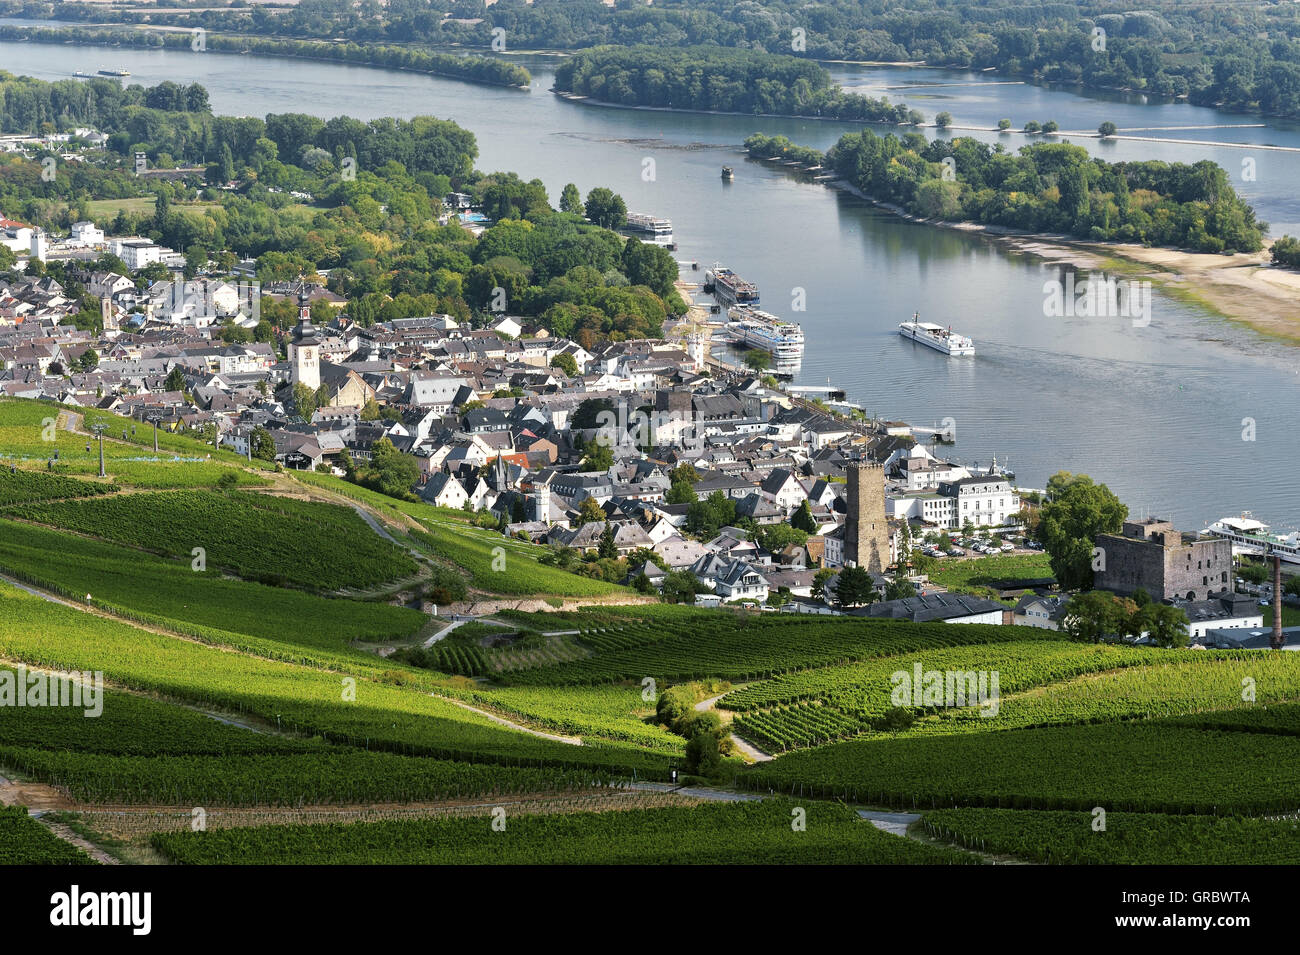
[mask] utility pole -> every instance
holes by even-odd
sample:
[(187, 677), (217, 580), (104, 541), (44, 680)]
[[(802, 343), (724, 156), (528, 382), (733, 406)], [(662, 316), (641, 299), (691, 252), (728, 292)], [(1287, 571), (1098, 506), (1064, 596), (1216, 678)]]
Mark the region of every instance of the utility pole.
[(94, 424), (91, 429), (98, 438), (99, 448), (99, 467), (98, 476), (102, 478), (106, 477), (104, 458), (103, 441), (103, 434), (107, 427), (105, 424)]

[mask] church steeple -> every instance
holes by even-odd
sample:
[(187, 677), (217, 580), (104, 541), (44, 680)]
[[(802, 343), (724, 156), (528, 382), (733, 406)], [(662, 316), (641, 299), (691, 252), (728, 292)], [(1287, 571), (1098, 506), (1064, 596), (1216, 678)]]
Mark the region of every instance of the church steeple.
[(311, 321), (310, 308), (310, 287), (306, 281), (300, 278), (298, 297), (299, 309), (299, 321), (293, 331), (288, 350), (288, 355), (291, 367), (291, 380), (293, 384), (302, 383), (314, 390), (320, 388), (320, 351), (321, 341)]

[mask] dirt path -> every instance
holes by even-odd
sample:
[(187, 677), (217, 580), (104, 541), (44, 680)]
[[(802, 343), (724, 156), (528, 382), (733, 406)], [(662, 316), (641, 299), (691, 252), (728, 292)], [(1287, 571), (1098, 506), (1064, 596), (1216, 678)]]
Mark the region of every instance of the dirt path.
[(773, 756), (761, 750), (751, 743), (744, 739), (736, 735), (733, 730), (731, 737), (737, 750), (754, 762), (764, 762), (774, 760)]
[(103, 849), (76, 833), (66, 824), (43, 819), (41, 813), (33, 813), (33, 817), (37, 819), (58, 838), (75, 846), (89, 855), (94, 861), (104, 865), (121, 865), (122, 863)]
[(496, 715), (458, 700), (435, 693), (431, 695), (485, 717), (500, 725), (541, 738), (576, 746), (584, 745), (581, 738), (548, 733), (528, 727)]

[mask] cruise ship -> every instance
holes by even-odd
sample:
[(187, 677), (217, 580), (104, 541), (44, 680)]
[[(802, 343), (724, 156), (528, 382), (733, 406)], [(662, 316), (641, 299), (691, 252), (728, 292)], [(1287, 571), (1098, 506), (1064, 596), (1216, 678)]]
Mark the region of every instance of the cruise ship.
[(951, 328), (946, 329), (939, 325), (919, 321), (919, 315), (915, 315), (912, 321), (900, 323), (899, 330), (902, 336), (930, 347), (951, 356), (975, 356), (975, 349), (972, 339), (952, 332)]
[(717, 265), (705, 274), (705, 291), (711, 290), (720, 303), (727, 306), (742, 305), (757, 307), (760, 303), (759, 293), (756, 285), (741, 278), (731, 270)]
[(1246, 512), (1239, 517), (1226, 517), (1210, 525), (1202, 533), (1206, 535), (1223, 538), (1231, 541), (1234, 555), (1263, 556), (1277, 554), (1283, 561), (1300, 564), (1300, 531), (1283, 536), (1271, 533), (1268, 525), (1254, 519)]
[(729, 309), (728, 314), (730, 321), (727, 330), (733, 341), (748, 347), (766, 351), (780, 363), (793, 362), (802, 358), (804, 347), (804, 336), (801, 326), (797, 323), (785, 321), (774, 315), (747, 306), (737, 306)]
[(625, 231), (647, 234), (649, 238), (645, 240), (657, 245), (670, 246), (674, 243), (671, 220), (652, 216), (633, 213), (628, 213), (626, 220)]

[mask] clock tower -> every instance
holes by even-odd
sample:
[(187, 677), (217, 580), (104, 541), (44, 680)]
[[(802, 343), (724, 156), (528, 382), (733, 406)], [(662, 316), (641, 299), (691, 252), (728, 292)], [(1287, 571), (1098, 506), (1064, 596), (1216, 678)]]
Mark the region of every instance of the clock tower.
[(303, 281), (299, 293), (299, 321), (293, 332), (288, 348), (288, 357), (291, 368), (291, 382), (295, 384), (302, 383), (314, 391), (320, 387), (320, 354), (321, 340), (311, 321), (308, 285)]

